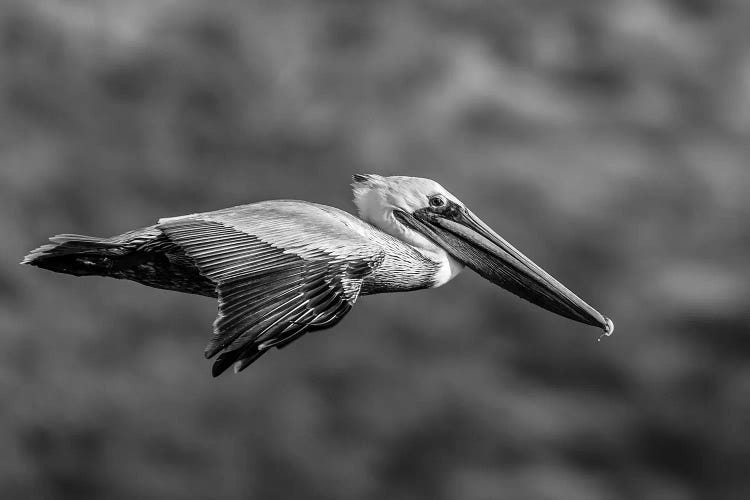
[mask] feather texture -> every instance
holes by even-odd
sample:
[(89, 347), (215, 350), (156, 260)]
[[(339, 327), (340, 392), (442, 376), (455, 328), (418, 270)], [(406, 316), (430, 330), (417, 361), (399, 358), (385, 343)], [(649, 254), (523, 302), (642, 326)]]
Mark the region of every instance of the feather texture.
[[(204, 352), (208, 358), (218, 355), (212, 373), (217, 376), (233, 364), (238, 372), (257, 359), (271, 347), (281, 348), (309, 331), (333, 326), (349, 311), (359, 295), (363, 282), (384, 260), (384, 250), (358, 231), (351, 222), (340, 216), (335, 219), (336, 238), (332, 238), (330, 207), (300, 209), (297, 204), (277, 202), (271, 205), (263, 203), (160, 221), (158, 228), (190, 257), (203, 275), (217, 284), (219, 312), (214, 324), (214, 333)], [(322, 231), (315, 226), (325, 222), (327, 231)]]

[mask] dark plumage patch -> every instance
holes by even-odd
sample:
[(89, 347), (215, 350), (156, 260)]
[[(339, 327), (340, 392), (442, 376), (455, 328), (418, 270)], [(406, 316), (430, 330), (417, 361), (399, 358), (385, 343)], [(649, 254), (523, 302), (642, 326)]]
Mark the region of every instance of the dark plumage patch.
[(78, 276), (103, 276), (134, 281), (148, 286), (169, 290), (216, 297), (216, 284), (203, 276), (193, 262), (185, 253), (158, 230), (153, 227), (148, 227), (110, 238), (101, 238), (79, 235), (60, 235), (50, 238), (52, 244), (45, 245), (33, 251), (24, 259), (23, 263), (50, 270)]

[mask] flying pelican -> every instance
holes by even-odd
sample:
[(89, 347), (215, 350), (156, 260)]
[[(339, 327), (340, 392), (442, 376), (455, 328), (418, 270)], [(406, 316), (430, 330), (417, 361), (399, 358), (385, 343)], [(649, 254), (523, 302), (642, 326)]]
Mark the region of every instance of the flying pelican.
[(360, 295), (414, 290), (437, 287), (449, 282), (466, 266), (497, 285), (545, 309), (574, 320), (602, 328), (607, 336), (615, 329), (611, 320), (599, 313), (497, 234), (437, 182), (425, 178), (354, 174), (353, 179), (354, 199), (360, 218), (339, 209), (306, 201), (283, 200), (266, 201), (209, 212), (162, 219), (155, 225), (108, 238), (64, 234), (50, 238), (51, 244), (42, 246), (28, 254), (21, 263), (76, 276), (96, 275), (131, 280), (153, 287), (218, 298), (218, 315), (213, 325), (213, 335), (204, 352), (207, 359), (218, 355), (211, 372), (217, 376), (233, 365), (235, 372), (241, 371), (273, 347), (282, 348), (309, 331), (333, 327), (348, 313)]

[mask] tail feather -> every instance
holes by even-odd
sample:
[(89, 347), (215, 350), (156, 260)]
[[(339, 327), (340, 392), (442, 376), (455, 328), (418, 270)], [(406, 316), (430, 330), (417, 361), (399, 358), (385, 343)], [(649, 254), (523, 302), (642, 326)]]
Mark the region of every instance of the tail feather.
[(98, 245), (104, 245), (115, 246), (118, 244), (109, 242), (107, 238), (74, 234), (59, 234), (61, 235), (56, 235), (49, 238), (50, 241), (57, 244), (70, 243), (80, 244), (95, 243)]
[(56, 272), (79, 276), (103, 276), (134, 281), (148, 286), (187, 293), (216, 297), (216, 283), (203, 276), (190, 258), (154, 226), (151, 226), (108, 238), (69, 234), (62, 234), (50, 238), (51, 244), (44, 245), (30, 252), (21, 263)]
[(50, 238), (51, 244), (44, 245), (32, 251), (22, 260), (21, 264), (34, 266), (54, 271), (78, 276), (93, 275), (104, 275), (111, 265), (111, 257), (122, 253), (117, 251), (121, 246), (106, 239), (88, 236), (65, 234)]

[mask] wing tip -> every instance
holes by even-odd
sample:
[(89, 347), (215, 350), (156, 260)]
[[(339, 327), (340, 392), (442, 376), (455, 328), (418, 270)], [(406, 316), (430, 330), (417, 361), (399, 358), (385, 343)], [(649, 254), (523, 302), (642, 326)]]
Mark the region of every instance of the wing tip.
[(235, 374), (239, 373), (253, 363), (264, 354), (267, 350), (256, 350), (248, 354), (246, 349), (227, 352), (221, 354), (212, 365), (212, 376), (215, 378), (222, 374), (232, 365)]
[(218, 345), (216, 345), (212, 342), (211, 342), (204, 348), (204, 352), (203, 352), (205, 359), (210, 359), (212, 358), (221, 351), (222, 347)]
[(211, 372), (213, 377), (215, 378), (219, 376), (227, 370), (234, 363), (234, 359), (230, 360), (228, 358), (221, 356), (213, 363)]

